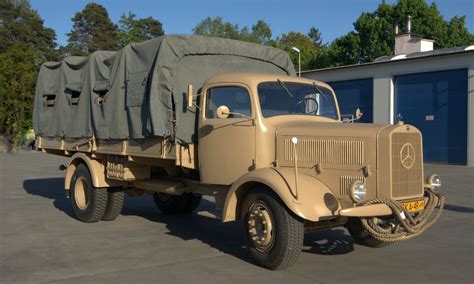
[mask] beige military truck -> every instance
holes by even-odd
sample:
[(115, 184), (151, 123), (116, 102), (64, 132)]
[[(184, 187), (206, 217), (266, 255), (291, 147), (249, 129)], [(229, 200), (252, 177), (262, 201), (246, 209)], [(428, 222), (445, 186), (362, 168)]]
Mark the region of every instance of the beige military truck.
[(248, 249), (256, 264), (272, 269), (280, 269), (293, 264), (302, 250), (304, 232), (344, 225), (357, 243), (374, 247), (418, 236), (438, 220), (445, 200), (439, 193), (441, 182), (439, 176), (434, 174), (425, 179), (421, 132), (410, 124), (382, 125), (352, 123), (361, 116), (342, 122), (336, 97), (331, 87), (324, 83), (296, 77), (293, 65), (285, 52), (274, 48), (232, 40), (194, 36), (166, 36), (138, 44), (132, 44), (117, 52), (98, 51), (87, 57), (69, 57), (60, 62), (48, 62), (43, 65), (39, 75), (35, 98), (34, 121), (37, 149), (47, 153), (71, 157), (66, 169), (65, 188), (77, 218), (83, 222), (113, 221), (121, 212), (125, 194), (136, 195), (151, 194), (160, 211), (171, 214), (186, 213), (197, 209), (203, 195), (215, 197), (215, 210), (198, 213), (225, 222), (241, 220)]

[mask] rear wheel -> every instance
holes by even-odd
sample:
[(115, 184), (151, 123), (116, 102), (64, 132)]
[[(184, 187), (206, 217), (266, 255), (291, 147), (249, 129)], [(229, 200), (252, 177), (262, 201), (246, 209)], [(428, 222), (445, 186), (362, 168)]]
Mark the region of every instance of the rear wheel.
[(393, 242), (386, 242), (376, 239), (369, 234), (367, 230), (363, 226), (360, 218), (350, 218), (345, 225), (351, 236), (355, 242), (361, 245), (374, 248), (384, 247), (389, 245)]
[(108, 198), (104, 214), (101, 219), (102, 220), (107, 221), (111, 221), (116, 219), (120, 213), (121, 213), (124, 201), (124, 197), (125, 193), (121, 188), (108, 188), (107, 191)]
[(282, 269), (290, 266), (294, 264), (298, 258), (303, 246), (304, 232), (304, 223), (292, 213), (287, 208), (275, 194), (265, 188), (255, 188), (249, 192), (244, 202), (243, 209), (242, 220), (245, 238), (248, 250), (252, 258), (259, 265), (271, 269)]
[(181, 195), (172, 195), (164, 193), (154, 193), (153, 196), (155, 203), (160, 210), (165, 213), (175, 214), (176, 213), (188, 213), (194, 211), (199, 205), (202, 198), (202, 195), (197, 195), (190, 193), (185, 193)]
[(92, 222), (96, 222), (100, 220), (104, 214), (107, 202), (107, 188), (95, 188), (93, 187), (90, 173), (87, 167), (83, 164), (79, 164), (76, 169), (72, 177), (70, 186), (72, 206), (76, 217), (81, 221), (89, 223)]

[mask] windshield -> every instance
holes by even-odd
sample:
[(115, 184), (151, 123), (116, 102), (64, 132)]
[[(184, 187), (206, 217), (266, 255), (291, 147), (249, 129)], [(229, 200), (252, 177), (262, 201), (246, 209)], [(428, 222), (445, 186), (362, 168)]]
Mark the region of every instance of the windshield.
[(286, 82), (278, 80), (278, 81), (263, 82), (258, 85), (258, 95), (262, 113), (264, 117), (269, 117), (281, 115), (314, 115), (327, 117), (333, 119), (338, 119), (335, 100), (330, 90), (321, 86), (309, 84), (292, 82)]

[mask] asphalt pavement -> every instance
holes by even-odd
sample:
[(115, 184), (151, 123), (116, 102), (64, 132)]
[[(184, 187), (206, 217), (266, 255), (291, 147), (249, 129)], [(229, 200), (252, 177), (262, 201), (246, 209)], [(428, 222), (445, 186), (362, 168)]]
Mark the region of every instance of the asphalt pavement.
[[(240, 222), (227, 223), (194, 214), (175, 216), (162, 214), (155, 206), (150, 196), (127, 197), (122, 213), (115, 221), (86, 224), (74, 219), (70, 200), (66, 199), (63, 187), (64, 173), (58, 170), (59, 164), (68, 162), (66, 158), (35, 152), (23, 152), (14, 154), (0, 154), (0, 283), (7, 283), (243, 283), (464, 283), (474, 283), (474, 168), (442, 165), (427, 165), (425, 172), (436, 172), (441, 175), (447, 204), (441, 220), (423, 235), (412, 240), (398, 243), (383, 248), (373, 249), (356, 245), (343, 227), (309, 233), (305, 237), (305, 247), (296, 264), (287, 270), (271, 271), (252, 264), (246, 253)], [(198, 210), (205, 210), (213, 205), (211, 199), (205, 199)]]

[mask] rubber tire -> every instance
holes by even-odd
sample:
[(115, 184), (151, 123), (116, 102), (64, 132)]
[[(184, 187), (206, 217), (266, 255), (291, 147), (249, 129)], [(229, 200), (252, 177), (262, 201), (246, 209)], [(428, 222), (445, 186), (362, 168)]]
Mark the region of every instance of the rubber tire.
[[(107, 202), (107, 188), (94, 188), (92, 182), (91, 176), (89, 171), (87, 167), (83, 164), (79, 164), (76, 168), (72, 177), (70, 185), (71, 195), (71, 201), (74, 213), (77, 219), (83, 222), (88, 223), (97, 222), (101, 219), (104, 214)], [(76, 181), (79, 177), (83, 177), (87, 185), (86, 192), (88, 196), (88, 201), (87, 205), (85, 209), (81, 209), (77, 204), (75, 198), (75, 185)]]
[(119, 189), (120, 188), (109, 188), (107, 193), (108, 197), (106, 206), (104, 214), (101, 219), (101, 220), (106, 221), (112, 221), (116, 219), (121, 212), (123, 207), (125, 193), (124, 191)]
[(365, 229), (362, 224), (360, 218), (349, 218), (348, 222), (345, 225), (351, 236), (357, 244), (369, 247), (376, 248), (385, 247), (393, 243), (391, 242), (386, 242), (376, 239), (369, 234)]
[[(270, 190), (264, 187), (256, 187), (249, 192), (243, 204), (242, 218), (242, 222), (246, 244), (250, 255), (257, 265), (274, 270), (283, 269), (292, 266), (297, 260), (303, 248), (304, 234), (304, 224), (302, 220), (296, 216), (287, 208), (276, 194)], [(272, 214), (275, 222), (274, 227), (275, 238), (273, 246), (268, 252), (261, 252), (256, 249), (253, 244), (248, 233), (247, 222), (247, 215), (251, 205), (255, 200), (260, 200), (266, 203)]]
[[(171, 214), (184, 213), (188, 213), (194, 211), (199, 205), (202, 199), (202, 195), (197, 195), (190, 193), (185, 193), (181, 195), (172, 195), (164, 193), (154, 193), (153, 196), (155, 203), (160, 210), (165, 213)], [(161, 196), (165, 196), (168, 198), (165, 200), (160, 198), (160, 194)]]

